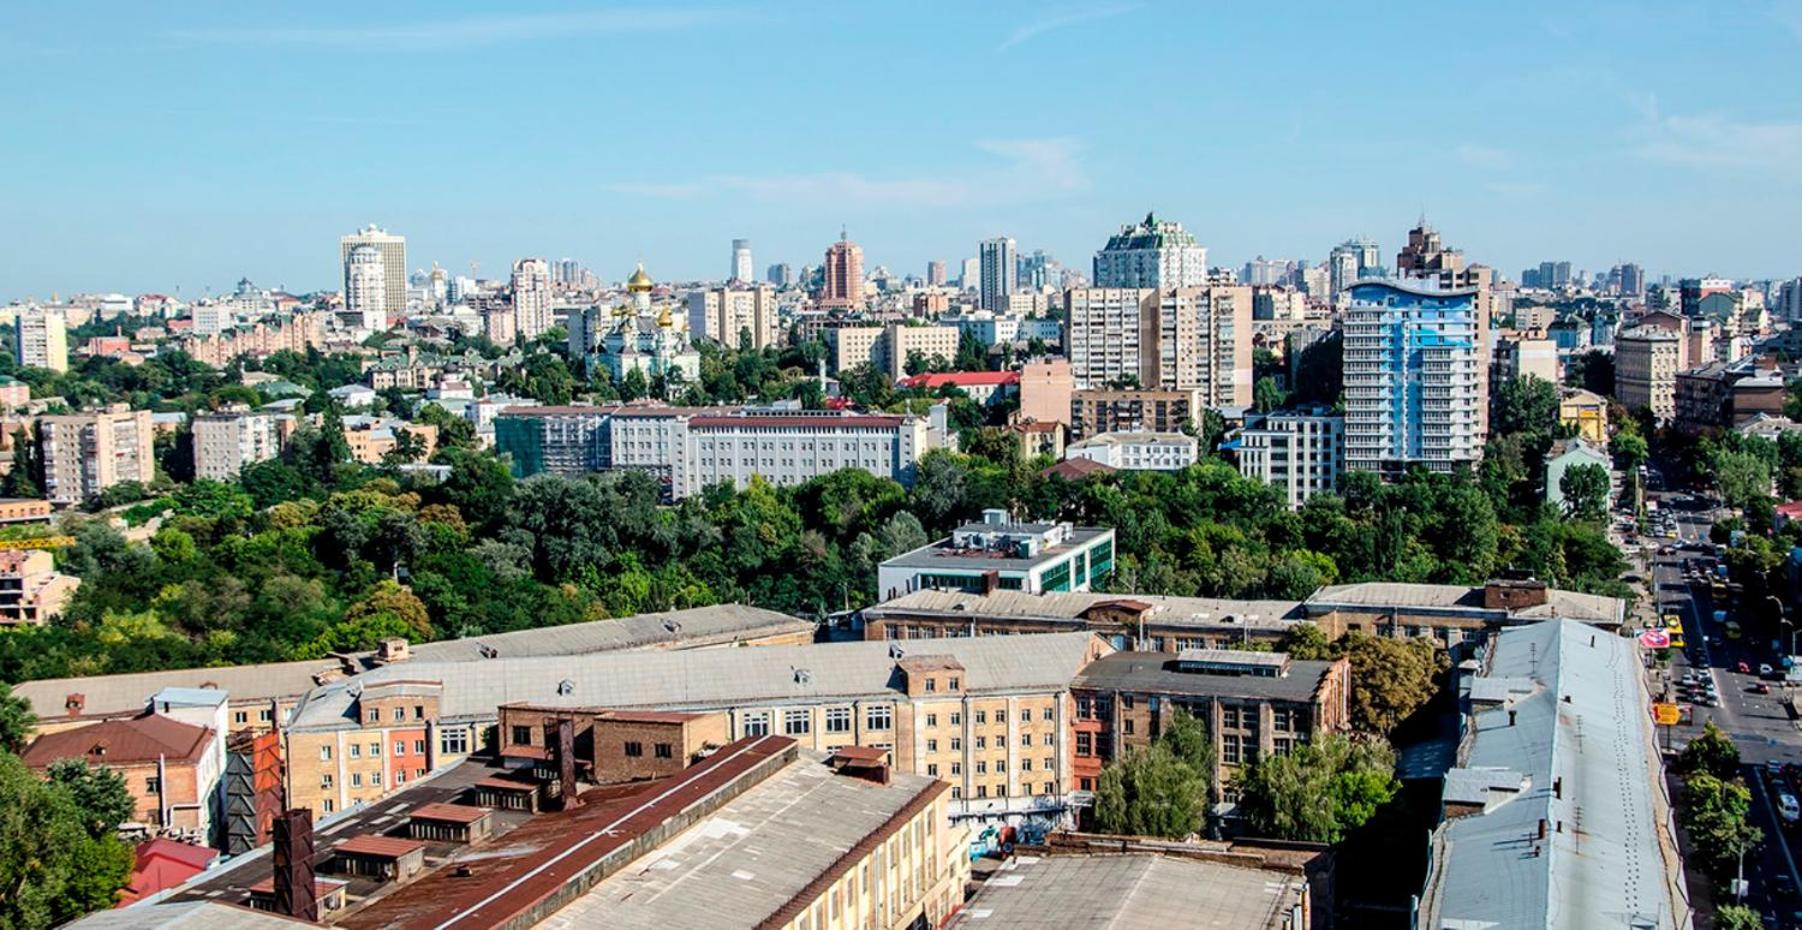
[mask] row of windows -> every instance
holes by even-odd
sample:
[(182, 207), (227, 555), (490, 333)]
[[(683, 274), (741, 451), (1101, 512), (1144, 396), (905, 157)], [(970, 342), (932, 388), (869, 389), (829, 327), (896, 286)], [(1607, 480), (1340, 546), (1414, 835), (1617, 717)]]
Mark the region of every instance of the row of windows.
[[(1019, 745), (1024, 748), (1030, 748), (1035, 744), (1034, 735), (1030, 733), (1024, 733), (1019, 735)], [(979, 750), (987, 750), (990, 744), (988, 737), (980, 735), (974, 737), (974, 749)], [(947, 741), (950, 751), (963, 751), (963, 742), (961, 737), (952, 737)], [(1055, 736), (1049, 732), (1039, 737), (1038, 744), (1049, 747), (1055, 745)], [(926, 742), (926, 751), (930, 753), (939, 751), (939, 739), (929, 737)], [(1005, 748), (1006, 744), (1004, 736), (995, 736), (993, 745), (996, 749)]]
[[(375, 724), (382, 722), (380, 708), (368, 708), (365, 714), (366, 723)], [(401, 723), (407, 719), (406, 707), (396, 706), (392, 708), (392, 721)], [(413, 705), (412, 710), (412, 720), (425, 720), (425, 709), (423, 705)]]
[[(346, 748), (348, 758), (355, 759), (363, 758), (363, 743), (350, 743)], [(368, 743), (368, 757), (379, 758), (382, 753), (382, 744), (379, 740)], [(405, 740), (396, 740), (393, 744), (393, 755), (398, 756), (406, 756), (408, 747)], [(415, 755), (424, 756), (426, 752), (426, 742), (423, 738), (412, 741), (412, 750)], [(328, 744), (320, 746), (320, 760), (329, 762), (333, 757), (333, 746)]]
[[(987, 785), (976, 785), (974, 797), (978, 799), (985, 799), (991, 797), (991, 793)], [(1008, 796), (1008, 786), (1004, 783), (995, 785), (992, 796), (998, 798), (1004, 798)], [(1043, 782), (1042, 794), (1046, 796), (1056, 795), (1055, 782)], [(956, 799), (964, 798), (961, 786), (954, 785), (951, 790), (951, 798)], [(1025, 787), (1030, 793), (1030, 784)]]
[[(784, 735), (793, 736), (810, 734), (812, 726), (812, 711), (808, 709), (790, 709), (783, 712), (782, 723)], [(849, 733), (852, 729), (852, 707), (831, 707), (824, 711), (824, 725), (826, 733)], [(865, 729), (884, 731), (893, 728), (893, 708), (887, 704), (865, 708)], [(743, 720), (743, 731), (746, 736), (762, 736), (770, 734), (771, 713), (767, 711), (752, 711), (745, 714)]]

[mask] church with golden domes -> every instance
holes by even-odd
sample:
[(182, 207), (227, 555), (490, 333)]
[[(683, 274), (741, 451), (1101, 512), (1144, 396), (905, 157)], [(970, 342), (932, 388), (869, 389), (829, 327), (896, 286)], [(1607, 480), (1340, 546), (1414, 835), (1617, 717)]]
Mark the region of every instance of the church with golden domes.
[(638, 370), (648, 379), (661, 374), (691, 384), (699, 379), (700, 355), (691, 343), (685, 314), (675, 313), (676, 306), (667, 301), (658, 304), (653, 297), (655, 283), (640, 264), (626, 283), (627, 301), (608, 309), (596, 305), (584, 311), (580, 321), (571, 318), (571, 348), (607, 366), (616, 384), (632, 370)]

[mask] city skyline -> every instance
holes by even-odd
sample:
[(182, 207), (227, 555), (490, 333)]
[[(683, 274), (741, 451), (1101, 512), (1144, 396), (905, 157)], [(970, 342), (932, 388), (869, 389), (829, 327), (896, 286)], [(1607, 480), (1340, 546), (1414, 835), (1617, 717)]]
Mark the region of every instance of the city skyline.
[[(845, 11), (826, 6), (539, 7), (520, 12), (477, 5), (311, 6), (253, 20), (253, 13), (80, 4), (18, 11), (0, 45), (1, 95), (21, 136), (0, 152), (10, 222), (0, 226), (0, 301), (82, 291), (221, 293), (240, 277), (304, 292), (341, 286), (333, 240), (372, 222), (408, 238), (409, 266), (503, 278), (517, 258), (574, 256), (605, 280), (621, 280), (639, 259), (660, 280), (719, 279), (720, 255), (734, 237), (753, 240), (761, 264), (816, 265), (842, 226), (865, 249), (865, 264), (922, 276), (930, 259), (957, 264), (1000, 235), (1082, 271), (1112, 231), (1149, 211), (1179, 221), (1227, 268), (1260, 256), (1319, 260), (1353, 235), (1375, 237), (1387, 262), (1422, 211), (1466, 255), (1509, 276), (1550, 259), (1594, 272), (1631, 260), (1657, 274), (1784, 278), (1800, 271), (1777, 202), (1802, 191), (1802, 81), (1790, 80), (1802, 42), (1802, 6), (1791, 4), (1635, 9), (1520, 5), (1486, 23), (1479, 46), (1445, 42), (1445, 20), (1424, 3), (1360, 10), (1316, 8), (1296, 23), (1267, 12), (1104, 2), (1047, 8), (1022, 4)], [(972, 67), (1015, 93), (1009, 119), (963, 104)], [(782, 49), (843, 47), (832, 82), (819, 82), (818, 60)], [(1190, 91), (1170, 82), (1171, 62), (1209, 60)], [(508, 146), (470, 145), (469, 139), (505, 132)], [(1731, 215), (1729, 234), (1705, 231)]]

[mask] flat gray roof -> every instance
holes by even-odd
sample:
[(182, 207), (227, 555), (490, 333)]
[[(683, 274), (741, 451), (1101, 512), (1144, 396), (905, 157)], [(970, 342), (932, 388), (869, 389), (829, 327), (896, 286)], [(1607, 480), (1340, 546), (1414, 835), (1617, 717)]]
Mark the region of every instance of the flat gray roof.
[[(1571, 620), (1556, 620), (1504, 630), (1495, 641), (1488, 676), (1534, 684), (1527, 694), (1510, 685), (1511, 701), (1479, 709), (1467, 719), (1468, 750), (1447, 779), (1446, 791), (1453, 800), (1486, 801), (1488, 810), (1446, 822), (1435, 832), (1432, 871), (1422, 899), (1423, 930), (1463, 930), (1476, 927), (1595, 928), (1676, 928), (1689, 926), (1689, 912), (1651, 718), (1638, 647), (1633, 641)], [(1496, 790), (1503, 785), (1521, 786), (1523, 791)]]
[[(881, 564), (885, 567), (927, 570), (944, 569), (974, 571), (1000, 570), (1022, 571), (1066, 557), (1073, 551), (1114, 533), (1111, 528), (1075, 527), (1067, 541), (1044, 549), (1036, 556), (1029, 558), (1018, 557), (999, 551), (954, 548), (950, 544), (953, 537), (948, 537), (886, 560)], [(958, 528), (958, 532), (1021, 533), (1044, 533), (1053, 527), (1047, 524), (973, 524)]]
[(1569, 618), (1592, 623), (1620, 624), (1624, 615), (1624, 603), (1617, 598), (1553, 588), (1547, 589), (1547, 603), (1510, 612), (1484, 607), (1484, 587), (1395, 582), (1364, 582), (1320, 588), (1304, 602), (1310, 613), (1340, 608), (1366, 609), (1412, 608), (1426, 610), (1459, 611), (1531, 619)]
[(192, 901), (178, 903), (142, 904), (131, 907), (98, 911), (64, 926), (64, 930), (295, 930), (316, 925), (268, 912), (211, 901)]
[(1028, 619), (1067, 621), (1081, 618), (1084, 613), (1099, 604), (1128, 601), (1148, 604), (1147, 622), (1208, 628), (1247, 628), (1281, 631), (1304, 616), (1301, 601), (1247, 600), (1131, 594), (1063, 593), (1034, 594), (1021, 591), (999, 590), (986, 595), (965, 592), (927, 589), (905, 594), (864, 610), (865, 617), (937, 614), (968, 617), (1013, 616)]
[(994, 637), (851, 642), (737, 649), (662, 650), (439, 663), (404, 662), (315, 688), (295, 709), (290, 728), (351, 726), (352, 689), (391, 680), (442, 681), (441, 715), (449, 719), (492, 719), (501, 704), (520, 702), (552, 706), (633, 709), (702, 710), (761, 704), (805, 703), (898, 695), (903, 682), (890, 648), (901, 645), (907, 658), (947, 654), (962, 663), (964, 689), (971, 693), (1064, 691), (1094, 650), (1102, 647), (1089, 632), (1070, 632), (1027, 637)]
[(991, 876), (949, 926), (955, 930), (1054, 930), (1058, 928), (1152, 928), (1203, 927), (1213, 930), (1280, 930), (1287, 927), (1290, 914), (1302, 905), (1303, 877), (1292, 874), (1147, 854), (1111, 856), (1020, 856)]
[[(810, 633), (814, 624), (784, 614), (738, 604), (728, 604), (411, 645), (412, 659), (397, 666), (404, 668), (427, 662), (464, 662), (482, 659), (484, 646), (502, 657), (569, 655), (663, 647), (683, 648), (734, 642), (742, 638), (787, 632)], [(317, 660), (38, 680), (14, 685), (12, 692), (29, 700), (40, 719), (50, 721), (67, 716), (64, 703), (71, 693), (84, 695), (84, 716), (108, 716), (141, 711), (151, 696), (167, 688), (205, 688), (225, 691), (233, 702), (298, 699), (318, 684), (317, 678), (342, 674), (343, 666), (337, 658)], [(373, 668), (372, 653), (359, 653), (351, 661), (358, 670)]]
[[(772, 915), (833, 866), (851, 848), (872, 835), (921, 796), (949, 789), (931, 777), (895, 774), (887, 786), (830, 771), (820, 754), (805, 753), (797, 760), (604, 881), (537, 925), (542, 930), (569, 930), (598, 927), (737, 928), (753, 926)], [(938, 844), (945, 848), (949, 824), (940, 823)], [(949, 854), (968, 854), (960, 843)]]
[[(1167, 654), (1146, 652), (1120, 652), (1099, 658), (1085, 667), (1072, 684), (1074, 688), (1187, 695), (1202, 697), (1248, 698), (1303, 702), (1311, 701), (1318, 685), (1335, 663), (1329, 661), (1293, 660), (1287, 675), (1276, 677), (1176, 671), (1178, 659)], [(1022, 639), (1010, 636), (1009, 641)]]

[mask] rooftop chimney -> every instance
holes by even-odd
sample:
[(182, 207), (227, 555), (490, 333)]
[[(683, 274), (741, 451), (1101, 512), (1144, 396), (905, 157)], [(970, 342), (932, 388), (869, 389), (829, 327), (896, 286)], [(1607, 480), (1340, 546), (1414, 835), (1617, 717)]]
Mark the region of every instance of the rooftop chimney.
[(296, 808), (285, 811), (276, 817), (273, 830), (274, 898), (274, 912), (307, 922), (317, 922), (319, 918), (318, 905), (315, 895), (314, 838), (310, 809)]
[(890, 781), (890, 768), (887, 761), (887, 751), (873, 747), (853, 746), (842, 746), (828, 760), (828, 765), (839, 774), (868, 781), (880, 785), (887, 785)]

